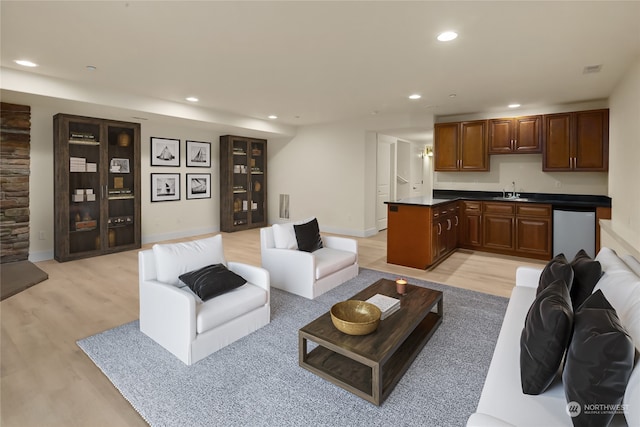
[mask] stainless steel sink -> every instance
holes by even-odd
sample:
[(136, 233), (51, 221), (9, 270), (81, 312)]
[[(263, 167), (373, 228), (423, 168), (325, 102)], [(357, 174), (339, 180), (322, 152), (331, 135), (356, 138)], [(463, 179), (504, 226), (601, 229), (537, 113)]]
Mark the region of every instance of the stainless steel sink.
[(528, 198), (524, 198), (516, 197), (517, 198), (509, 197), (493, 197), (493, 200), (508, 201), (519, 201), (524, 202), (529, 200)]

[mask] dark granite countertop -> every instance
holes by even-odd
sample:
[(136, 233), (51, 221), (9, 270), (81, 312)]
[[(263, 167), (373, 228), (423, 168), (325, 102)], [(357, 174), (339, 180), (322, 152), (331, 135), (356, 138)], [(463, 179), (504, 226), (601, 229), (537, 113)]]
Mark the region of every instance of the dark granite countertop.
[(551, 204), (554, 209), (564, 209), (593, 210), (597, 207), (611, 207), (611, 198), (607, 196), (591, 195), (582, 195), (539, 193), (520, 193), (519, 199), (502, 199), (502, 192), (478, 191), (438, 190), (434, 190), (432, 196), (406, 198), (384, 203), (389, 204), (420, 205), (430, 207), (457, 200), (503, 201), (508, 202)]

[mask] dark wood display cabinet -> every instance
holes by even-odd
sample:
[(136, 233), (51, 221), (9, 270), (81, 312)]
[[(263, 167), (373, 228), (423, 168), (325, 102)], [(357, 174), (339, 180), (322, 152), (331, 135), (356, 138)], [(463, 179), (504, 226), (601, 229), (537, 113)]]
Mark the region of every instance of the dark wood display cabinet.
[(230, 232), (253, 228), (267, 226), (267, 140), (257, 139), (238, 136), (226, 135), (220, 137), (220, 229), (225, 232)]
[(140, 124), (79, 116), (58, 114), (53, 117), (54, 131), (54, 207), (55, 213), (54, 256), (57, 261), (66, 261), (139, 248), (141, 244), (140, 133)]

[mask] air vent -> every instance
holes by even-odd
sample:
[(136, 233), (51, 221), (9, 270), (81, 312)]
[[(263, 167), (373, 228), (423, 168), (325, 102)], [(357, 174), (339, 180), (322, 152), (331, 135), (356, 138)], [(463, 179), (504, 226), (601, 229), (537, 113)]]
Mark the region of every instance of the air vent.
[(601, 63), (597, 65), (591, 65), (585, 66), (583, 70), (583, 74), (597, 73), (601, 71), (602, 67)]

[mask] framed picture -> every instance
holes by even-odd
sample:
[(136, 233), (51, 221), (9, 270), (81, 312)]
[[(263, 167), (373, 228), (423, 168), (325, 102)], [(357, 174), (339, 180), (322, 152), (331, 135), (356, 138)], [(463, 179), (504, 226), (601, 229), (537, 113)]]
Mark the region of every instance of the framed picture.
[(180, 139), (174, 139), (151, 137), (151, 166), (180, 166)]
[(211, 174), (186, 174), (186, 189), (187, 199), (196, 199), (211, 198)]
[(110, 162), (110, 166), (109, 171), (112, 173), (130, 173), (129, 160), (130, 159), (124, 158), (112, 158)]
[(151, 173), (151, 202), (180, 200), (180, 174), (176, 173)]
[(211, 144), (206, 142), (191, 141), (187, 140), (186, 143), (186, 163), (187, 167), (211, 167)]

